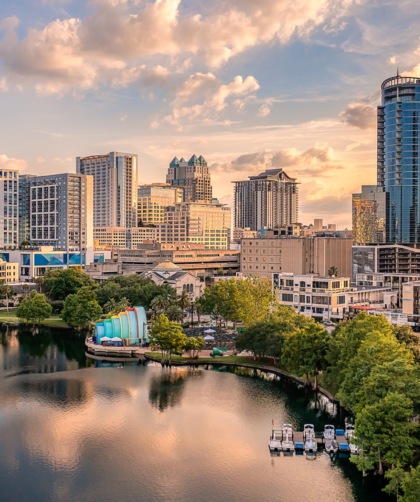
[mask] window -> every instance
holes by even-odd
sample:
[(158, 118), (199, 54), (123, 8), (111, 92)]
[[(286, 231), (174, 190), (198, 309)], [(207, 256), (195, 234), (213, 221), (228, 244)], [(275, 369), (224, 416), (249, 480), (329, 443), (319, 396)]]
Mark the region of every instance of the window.
[(282, 296), (282, 301), (291, 302), (293, 302), (293, 294), (289, 294), (283, 293)]
[(332, 289), (339, 289), (340, 287), (340, 281), (333, 281), (332, 284)]
[(337, 304), (345, 304), (345, 296), (340, 296), (338, 297), (337, 298)]

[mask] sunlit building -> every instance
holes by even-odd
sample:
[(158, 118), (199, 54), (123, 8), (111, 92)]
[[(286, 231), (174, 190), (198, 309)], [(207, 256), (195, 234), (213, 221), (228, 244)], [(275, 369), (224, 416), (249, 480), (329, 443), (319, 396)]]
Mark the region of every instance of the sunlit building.
[(352, 194), (352, 236), (355, 244), (386, 243), (386, 215), (388, 204), (388, 196), (383, 187), (378, 187), (374, 185), (365, 185), (361, 187), (361, 193)]
[(212, 202), (212, 194), (211, 177), (207, 163), (203, 156), (198, 157), (194, 154), (187, 163), (183, 157), (179, 161), (176, 156), (170, 164), (166, 178), (166, 182), (174, 186), (183, 187), (184, 193), (184, 202)]

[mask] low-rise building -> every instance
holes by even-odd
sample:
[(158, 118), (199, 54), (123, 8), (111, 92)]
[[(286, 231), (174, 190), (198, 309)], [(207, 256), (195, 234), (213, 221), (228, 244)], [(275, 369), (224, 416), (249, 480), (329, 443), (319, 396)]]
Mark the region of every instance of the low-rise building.
[(9, 283), (14, 283), (19, 281), (19, 264), (15, 262), (10, 262), (0, 257), (0, 280)]
[(280, 303), (294, 307), (297, 312), (312, 316), (343, 318), (344, 314), (351, 308), (359, 306), (371, 306), (377, 308), (388, 307), (396, 301), (397, 292), (390, 287), (351, 287), (349, 277), (319, 277), (311, 274), (303, 275), (286, 274), (279, 275), (279, 284), (277, 290), (277, 296)]
[(245, 229), (239, 228), (235, 228), (233, 231), (233, 242), (238, 243), (240, 243), (242, 239), (247, 238), (247, 239), (252, 238), (257, 238), (258, 234), (258, 232), (257, 231), (253, 231), (249, 228), (243, 228)]
[(142, 275), (151, 279), (155, 284), (160, 285), (167, 283), (176, 289), (178, 295), (185, 291), (191, 301), (195, 301), (195, 299), (201, 296), (204, 284), (200, 280), (200, 278), (182, 269), (170, 261), (166, 260), (157, 265), (157, 266), (148, 271), (143, 273)]
[(121, 249), (136, 249), (138, 244), (142, 244), (143, 242), (152, 240), (153, 242), (156, 238), (156, 228), (153, 226), (145, 226), (141, 227), (134, 227), (130, 228), (120, 227), (94, 227), (94, 241), (97, 242), (98, 246), (108, 246), (117, 247)]

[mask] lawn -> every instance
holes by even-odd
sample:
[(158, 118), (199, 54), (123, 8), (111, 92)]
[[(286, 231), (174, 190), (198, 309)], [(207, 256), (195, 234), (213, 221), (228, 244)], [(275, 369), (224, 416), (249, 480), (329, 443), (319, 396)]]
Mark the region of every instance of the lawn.
[[(212, 358), (213, 357), (206, 358), (192, 359), (188, 357), (180, 356), (176, 356), (172, 355), (172, 361), (177, 362), (184, 362), (188, 361), (192, 363), (197, 362), (206, 362), (211, 363), (215, 362), (222, 363), (228, 363), (249, 364), (257, 366), (263, 366), (268, 364), (260, 361), (254, 361), (248, 357), (244, 356), (227, 356)], [(156, 358), (161, 359), (161, 352), (150, 352), (145, 355)]]
[[(7, 318), (11, 317), (12, 318), (17, 319), (16, 315), (17, 309), (9, 309), (9, 311), (5, 310), (0, 310), (0, 318)], [(48, 318), (55, 318), (60, 319), (60, 315), (58, 314), (52, 314), (48, 316), (50, 317)]]

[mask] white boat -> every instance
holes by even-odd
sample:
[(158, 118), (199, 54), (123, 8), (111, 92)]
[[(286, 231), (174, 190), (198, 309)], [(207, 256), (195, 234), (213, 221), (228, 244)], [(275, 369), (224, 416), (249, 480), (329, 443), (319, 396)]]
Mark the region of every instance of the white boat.
[(291, 424), (285, 424), (283, 425), (282, 434), (282, 450), (285, 451), (293, 451), (295, 448), (293, 438), (293, 428)]
[(315, 433), (313, 424), (306, 424), (305, 423), (303, 432), (304, 448), (306, 452), (310, 452), (312, 453), (317, 451), (317, 445), (315, 439)]
[(346, 422), (345, 427), (345, 436), (348, 441), (350, 440), (354, 433), (354, 427), (353, 423), (349, 422)]
[(332, 425), (328, 424), (324, 426), (324, 438), (327, 439), (335, 439), (335, 427)]
[(269, 440), (269, 448), (271, 452), (280, 452), (282, 448), (282, 432), (273, 430)]
[(331, 439), (327, 439), (325, 444), (325, 448), (327, 452), (327, 453), (331, 454), (332, 453), (336, 453), (338, 450), (338, 445), (337, 441), (333, 438)]

